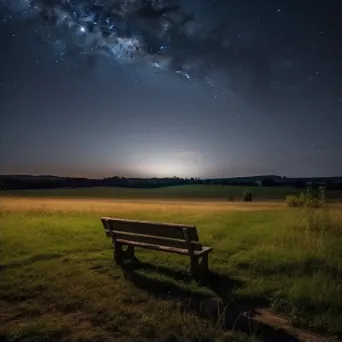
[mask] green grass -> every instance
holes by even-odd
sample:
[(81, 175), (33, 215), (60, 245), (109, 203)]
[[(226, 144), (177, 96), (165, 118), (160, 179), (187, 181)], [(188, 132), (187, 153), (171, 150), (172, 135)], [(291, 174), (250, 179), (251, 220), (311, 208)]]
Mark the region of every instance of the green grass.
[[(288, 316), (296, 325), (342, 337), (342, 219), (340, 211), (306, 211), (295, 209), (264, 212), (234, 212), (193, 210), (160, 210), (154, 205), (142, 212), (138, 204), (129, 211), (112, 210), (108, 212), (59, 212), (32, 210), (0, 210), (1, 239), (0, 244), (0, 339), (17, 340), (61, 339), (70, 340), (102, 340), (138, 338), (192, 339), (207, 338), (220, 340), (244, 338), (248, 336), (226, 328), (218, 321), (210, 318), (216, 314), (210, 311), (211, 298), (218, 298), (234, 312), (239, 308), (250, 309), (261, 306), (267, 306)], [(133, 219), (195, 224), (199, 228), (201, 242), (215, 248), (210, 257), (210, 268), (216, 275), (215, 281), (202, 285), (186, 277), (187, 258), (176, 255), (143, 250), (137, 250), (136, 256), (144, 263), (139, 267), (132, 266), (124, 271), (114, 265), (112, 257), (113, 252), (110, 240), (105, 237), (99, 218), (106, 215)], [(229, 323), (234, 323), (233, 313)]]
[[(253, 198), (257, 200), (276, 199), (285, 199), (286, 195), (296, 194), (300, 192), (299, 189), (292, 188), (272, 187), (267, 188), (259, 187), (228, 186), (218, 185), (184, 185), (182, 186), (176, 186), (152, 189), (137, 189), (108, 187), (65, 189), (28, 190), (2, 191), (0, 195), (6, 196), (10, 195), (15, 196), (19, 196), (40, 197), (44, 196), (48, 197), (101, 198), (135, 199), (205, 199), (228, 200), (231, 196), (236, 200), (241, 200), (245, 190), (252, 192)], [(341, 193), (338, 194), (342, 197)]]
[[(244, 191), (252, 192), (253, 197), (253, 201), (278, 200), (283, 200), (289, 195), (296, 195), (304, 190), (290, 187), (254, 187), (215, 185), (184, 185), (180, 186), (174, 186), (152, 189), (137, 189), (131, 188), (109, 187), (84, 188), (68, 189), (26, 190), (1, 191), (0, 196), (8, 196), (43, 197), (41, 196), (50, 197), (87, 198), (105, 198), (128, 199), (157, 199), (206, 200), (224, 200), (233, 199), (237, 201), (242, 201)], [(339, 200), (342, 199), (342, 191), (336, 190), (331, 190), (327, 192), (327, 199)]]

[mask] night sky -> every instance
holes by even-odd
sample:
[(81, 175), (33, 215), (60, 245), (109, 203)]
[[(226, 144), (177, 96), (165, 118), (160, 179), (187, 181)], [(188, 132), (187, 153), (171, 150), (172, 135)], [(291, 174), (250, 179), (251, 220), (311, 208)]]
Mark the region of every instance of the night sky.
[(227, 177), (272, 174), (292, 177), (342, 176), (342, 0), (336, 0), (187, 0), (183, 1), (103, 0), (0, 0), (0, 174), (32, 174), (97, 177), (120, 176), (157, 177), (169, 176), (192, 177)]

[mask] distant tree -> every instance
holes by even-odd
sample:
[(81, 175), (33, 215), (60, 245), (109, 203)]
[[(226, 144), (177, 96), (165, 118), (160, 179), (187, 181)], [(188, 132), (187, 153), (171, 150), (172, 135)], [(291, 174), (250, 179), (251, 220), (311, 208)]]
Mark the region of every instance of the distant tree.
[(262, 180), (261, 183), (262, 186), (273, 186), (275, 185), (275, 181), (273, 179), (269, 178), (266, 178)]
[(297, 180), (295, 183), (295, 187), (298, 188), (306, 188), (306, 182), (302, 180)]

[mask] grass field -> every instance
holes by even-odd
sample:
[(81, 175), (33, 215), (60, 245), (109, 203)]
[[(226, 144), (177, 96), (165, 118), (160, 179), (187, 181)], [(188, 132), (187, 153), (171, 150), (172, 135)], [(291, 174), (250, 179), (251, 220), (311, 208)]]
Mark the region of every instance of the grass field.
[[(325, 210), (305, 211), (301, 209), (286, 209), (283, 203), (250, 203), (165, 201), (139, 201), (98, 199), (102, 194), (93, 195), (94, 199), (78, 199), (66, 191), (61, 196), (70, 198), (38, 198), (38, 193), (34, 193), (35, 197), (1, 197), (0, 226), (1, 237), (0, 246), (0, 339), (37, 341), (47, 339), (84, 340), (142, 339), (161, 338), (170, 340), (181, 339), (250, 340), (254, 338), (280, 340), (278, 333), (264, 326), (255, 327), (238, 315), (243, 311), (264, 308), (286, 315), (293, 325), (342, 339), (342, 211), (340, 207)], [(196, 283), (187, 276), (188, 259), (177, 255), (141, 250), (136, 251), (141, 264), (129, 265), (122, 269), (114, 265), (111, 241), (105, 237), (100, 221), (101, 215), (133, 219), (195, 224), (199, 230), (201, 243), (215, 247), (210, 259), (211, 279), (202, 284)], [(43, 195), (50, 196), (54, 191), (49, 191)]]
[[(214, 185), (184, 185), (182, 186), (174, 186), (152, 189), (141, 189), (108, 187), (67, 189), (30, 190), (4, 191), (0, 192), (0, 196), (39, 197), (43, 196), (48, 197), (89, 198), (104, 198), (127, 199), (131, 199), (135, 200), (139, 199), (150, 200), (156, 199), (171, 200), (225, 200), (232, 199), (240, 201), (245, 190), (252, 192), (254, 201), (265, 201), (284, 200), (287, 195), (296, 195), (304, 190), (290, 187), (250, 187), (236, 186)], [(327, 192), (328, 199), (337, 200), (342, 200), (342, 190), (332, 190)]]

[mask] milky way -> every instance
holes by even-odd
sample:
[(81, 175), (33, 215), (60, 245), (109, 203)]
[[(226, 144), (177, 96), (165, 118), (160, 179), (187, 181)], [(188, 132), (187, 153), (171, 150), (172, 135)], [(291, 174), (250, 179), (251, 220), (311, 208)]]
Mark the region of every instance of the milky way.
[[(54, 43), (58, 50), (60, 58), (94, 58), (100, 54), (122, 64), (146, 63), (153, 69), (161, 72), (170, 70), (187, 79), (195, 77), (211, 85), (215, 82), (212, 76), (217, 72), (224, 73), (231, 89), (244, 96), (252, 97), (254, 93), (260, 94), (278, 91), (293, 93), (300, 85), (297, 80), (291, 78), (291, 74), (298, 72), (299, 59), (291, 49), (306, 48), (312, 41), (301, 42), (301, 36), (285, 29), (281, 32), (267, 32), (267, 37), (263, 36), (261, 29), (235, 22), (228, 16), (220, 18), (217, 13), (212, 17), (209, 13), (204, 17), (200, 14), (201, 2), (186, 7), (183, 2), (168, 2), (161, 0), (113, 0), (109, 1), (79, 0), (19, 0), (13, 1), (3, 0), (3, 3), (22, 16), (23, 20), (35, 30), (40, 32), (44, 39)], [(281, 8), (274, 6), (274, 18), (281, 15)], [(223, 9), (229, 13), (229, 6)], [(235, 6), (230, 2), (230, 7)]]
[(191, 66), (191, 61), (187, 56), (183, 57), (180, 47), (180, 39), (183, 39), (185, 44), (189, 46), (193, 35), (196, 34), (196, 22), (193, 16), (184, 13), (179, 5), (168, 5), (158, 1), (148, 2), (132, 1), (28, 1), (6, 2), (15, 11), (19, 11), (23, 18), (38, 30), (37, 24), (41, 24), (39, 29), (46, 40), (54, 41), (61, 48), (59, 57), (64, 58), (66, 54), (76, 56), (104, 54), (122, 64), (144, 62), (157, 69), (164, 70), (171, 69), (186, 78), (190, 78), (190, 72), (195, 72), (195, 66)]
[[(13, 1), (3, 0), (4, 4), (20, 14), (27, 23), (40, 32), (45, 40), (52, 41), (58, 47), (60, 58), (92, 58), (101, 53), (121, 64), (144, 63), (159, 71), (171, 70), (188, 79), (195, 77), (213, 85), (212, 75), (216, 72), (224, 72), (232, 90), (251, 98), (256, 91), (258, 96), (279, 90), (293, 95), (301, 85), (292, 75), (298, 72), (299, 64), (309, 58), (308, 49), (315, 47), (324, 48), (314, 36), (316, 32), (309, 32), (304, 42), (302, 33), (296, 31), (296, 21), (286, 23), (290, 29), (285, 28), (280, 32), (267, 32), (267, 37), (263, 36), (261, 27), (252, 27), (253, 23), (244, 25), (233, 20), (227, 15), (223, 17), (197, 14), (201, 8), (201, 2), (185, 7), (184, 2), (157, 0), (21, 0)], [(281, 8), (272, 6), (274, 20), (281, 19)], [(323, 29), (327, 18), (334, 25), (334, 18), (327, 14), (320, 19)], [(306, 78), (311, 78), (314, 70), (305, 70), (302, 65), (301, 73), (307, 73)], [(235, 5), (231, 3), (222, 9), (228, 13)], [(297, 12), (305, 14), (305, 9), (299, 7)], [(223, 5), (223, 1), (217, 1), (217, 6)], [(305, 55), (299, 55), (305, 50)]]

